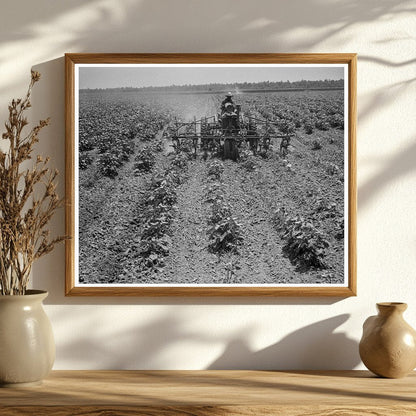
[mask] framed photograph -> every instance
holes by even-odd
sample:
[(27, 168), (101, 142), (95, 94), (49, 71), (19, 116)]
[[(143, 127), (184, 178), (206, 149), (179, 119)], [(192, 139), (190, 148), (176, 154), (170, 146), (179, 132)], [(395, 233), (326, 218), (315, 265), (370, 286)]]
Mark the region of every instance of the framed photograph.
[(66, 243), (66, 295), (76, 296), (356, 296), (356, 54), (66, 54), (66, 232), (71, 237)]

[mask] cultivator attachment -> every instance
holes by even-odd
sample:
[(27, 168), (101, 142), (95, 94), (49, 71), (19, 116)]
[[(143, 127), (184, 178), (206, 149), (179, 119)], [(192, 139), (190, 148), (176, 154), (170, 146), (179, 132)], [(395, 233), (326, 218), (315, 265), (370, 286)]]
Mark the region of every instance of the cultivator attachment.
[(190, 122), (181, 122), (175, 121), (171, 127), (172, 135), (172, 145), (176, 151), (184, 150), (193, 152), (195, 158), (200, 150), (205, 156), (209, 152), (219, 154), (225, 159), (237, 160), (239, 156), (239, 152), (242, 147), (248, 148), (255, 154), (261, 152), (265, 154), (271, 149), (271, 145), (272, 139), (282, 138), (281, 149), (287, 149), (290, 142), (291, 134), (284, 134), (277, 135), (274, 128), (277, 124), (256, 117), (243, 115), (240, 110), (240, 106), (236, 106), (236, 112), (230, 116), (221, 115), (206, 117), (197, 120), (196, 118)]

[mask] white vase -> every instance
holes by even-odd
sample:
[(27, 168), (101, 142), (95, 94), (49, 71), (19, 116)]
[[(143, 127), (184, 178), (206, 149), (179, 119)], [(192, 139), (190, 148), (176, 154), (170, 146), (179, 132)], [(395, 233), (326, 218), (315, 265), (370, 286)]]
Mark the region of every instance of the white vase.
[(28, 290), (25, 295), (10, 295), (0, 296), (0, 383), (1, 387), (27, 386), (39, 384), (48, 374), (52, 368), (55, 358), (55, 346), (51, 324), (43, 308), (42, 302), (48, 295), (47, 291), (33, 290)]

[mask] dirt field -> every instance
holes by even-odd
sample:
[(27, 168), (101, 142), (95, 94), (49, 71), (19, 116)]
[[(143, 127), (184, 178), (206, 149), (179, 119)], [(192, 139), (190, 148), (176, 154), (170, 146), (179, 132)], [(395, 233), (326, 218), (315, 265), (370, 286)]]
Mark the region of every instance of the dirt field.
[(344, 279), (344, 159), (343, 98), (341, 91), (286, 92), (241, 94), (233, 98), (245, 112), (259, 118), (267, 118), (279, 125), (274, 127), (275, 134), (282, 134), (288, 121), (295, 135), (291, 140), (287, 156), (279, 156), (280, 138), (271, 140), (271, 147), (261, 155), (254, 155), (243, 143), (238, 161), (223, 160), (212, 152), (203, 152), (198, 148), (196, 157), (190, 152), (176, 153), (172, 145), (171, 135), (173, 123), (216, 114), (222, 96), (211, 94), (140, 94), (136, 92), (121, 93), (100, 91), (80, 94), (79, 246), (79, 283), (231, 284), (326, 283), (340, 284)]

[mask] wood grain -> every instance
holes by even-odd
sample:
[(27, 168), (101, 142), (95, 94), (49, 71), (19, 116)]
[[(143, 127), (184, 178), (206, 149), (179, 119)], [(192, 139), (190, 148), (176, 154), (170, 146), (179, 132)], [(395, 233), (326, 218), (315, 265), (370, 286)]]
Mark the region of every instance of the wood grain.
[(287, 54), (231, 53), (181, 54), (177, 53), (145, 54), (102, 54), (88, 53), (82, 54), (71, 53), (66, 55), (74, 64), (81, 63), (87, 64), (92, 63), (110, 64), (113, 63), (131, 64), (138, 63), (283, 63), (294, 64), (321, 63), (326, 64), (335, 63), (343, 63), (350, 64), (352, 60), (356, 58), (356, 54), (348, 53), (312, 53), (308, 54), (288, 53)]
[[(256, 53), (234, 54), (178, 54), (174, 53), (160, 54), (73, 54), (65, 54), (66, 82), (66, 165), (65, 169), (66, 233), (71, 238), (66, 241), (66, 271), (65, 296), (202, 296), (206, 297), (215, 296), (230, 297), (234, 296), (259, 297), (293, 296), (298, 297), (348, 297), (357, 295), (356, 272), (356, 208), (357, 204), (356, 165), (356, 121), (357, 117), (356, 96), (356, 54), (341, 53), (285, 54), (260, 54)], [(348, 202), (349, 216), (348, 225), (349, 269), (347, 287), (287, 287), (283, 286), (267, 287), (242, 287), (235, 286), (213, 287), (200, 286), (188, 287), (175, 286), (167, 287), (96, 287), (76, 286), (75, 277), (75, 195), (75, 144), (74, 87), (75, 64), (106, 64), (119, 63), (124, 64), (151, 63), (246, 63), (329, 64), (333, 63), (348, 64), (348, 100), (349, 118), (348, 147), (349, 151), (348, 160), (349, 175), (348, 180)]]
[(348, 126), (349, 124), (348, 139), (348, 147), (349, 151), (348, 160), (348, 199), (349, 220), (348, 227), (348, 245), (349, 249), (348, 253), (349, 271), (349, 288), (355, 296), (357, 293), (357, 283), (356, 279), (357, 271), (357, 249), (356, 245), (357, 239), (357, 183), (356, 174), (357, 170), (356, 161), (356, 132), (357, 110), (357, 58), (356, 55), (351, 58), (349, 65), (349, 88), (348, 93), (349, 99)]
[(75, 131), (74, 126), (75, 115), (74, 92), (74, 72), (75, 64), (67, 55), (65, 58), (65, 142), (65, 234), (69, 237), (65, 242), (65, 289), (67, 293), (75, 286), (75, 152)]
[(115, 406), (98, 408), (95, 406), (87, 406), (83, 407), (69, 406), (64, 408), (55, 406), (16, 407), (7, 407), (5, 415), (10, 416), (88, 416), (204, 416), (364, 416), (368, 415), (375, 416), (415, 416), (415, 406), (408, 406), (404, 405), (387, 407), (385, 406), (363, 406), (331, 407), (324, 405), (318, 407), (314, 409), (309, 406), (283, 406), (279, 407), (275, 406), (263, 406), (259, 405), (248, 408), (244, 406), (221, 406), (215, 407), (205, 406), (201, 407), (191, 406), (174, 406), (158, 407), (140, 406), (136, 407), (128, 406)]
[(0, 389), (0, 414), (11, 415), (150, 415), (193, 415), (197, 416), (226, 415), (252, 416), (267, 415), (305, 416), (310, 415), (387, 415), (416, 415), (416, 373), (402, 379), (384, 379), (375, 377), (365, 371), (316, 371), (294, 372), (272, 371), (54, 371), (40, 387), (13, 389)]
[(92, 287), (78, 287), (67, 285), (67, 289), (66, 296), (150, 296), (159, 297), (192, 296), (215, 297), (219, 296), (226, 297), (274, 297), (278, 296), (295, 297), (347, 297), (356, 295), (355, 291), (348, 287), (248, 287), (239, 287), (235, 286), (227, 287), (182, 287), (178, 286), (166, 287)]

